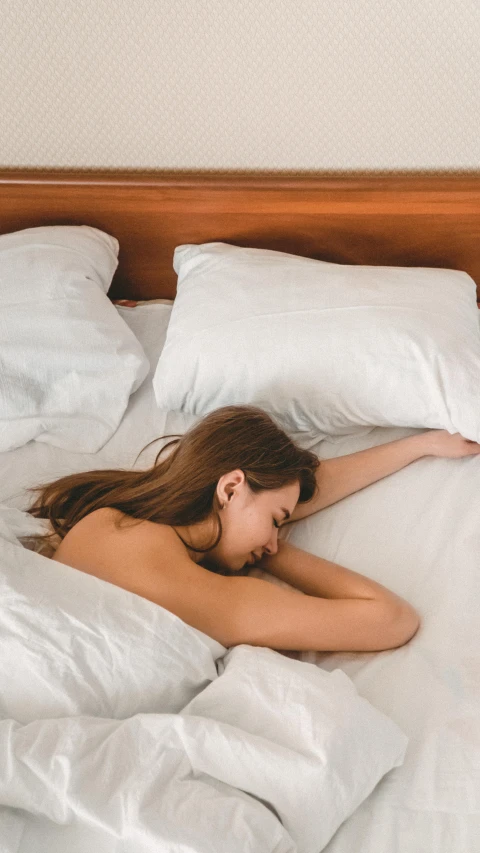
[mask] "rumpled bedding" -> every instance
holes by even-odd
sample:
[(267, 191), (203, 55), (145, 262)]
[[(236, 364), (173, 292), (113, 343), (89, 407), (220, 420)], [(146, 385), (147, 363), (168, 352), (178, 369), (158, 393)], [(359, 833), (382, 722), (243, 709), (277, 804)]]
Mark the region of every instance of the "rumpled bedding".
[(394, 722), (358, 695), (350, 679), (340, 670), (329, 672), (309, 663), (290, 659), (270, 649), (242, 645), (228, 649), (159, 606), (114, 585), (51, 560), (22, 546), (22, 537), (43, 530), (46, 523), (5, 505), (0, 506), (0, 768), (0, 848), (3, 853), (86, 853), (147, 853), (250, 853), (320, 853), (339, 825), (360, 803), (389, 769), (402, 764), (408, 739)]

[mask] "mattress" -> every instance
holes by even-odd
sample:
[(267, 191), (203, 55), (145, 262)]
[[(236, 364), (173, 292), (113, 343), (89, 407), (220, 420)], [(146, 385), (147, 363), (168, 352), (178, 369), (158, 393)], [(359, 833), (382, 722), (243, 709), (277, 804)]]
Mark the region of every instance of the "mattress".
[[(480, 599), (480, 528), (476, 501), (480, 482), (480, 455), (458, 459), (423, 458), (318, 513), (284, 528), (284, 535), (297, 546), (373, 578), (412, 603), (421, 616), (421, 627), (411, 642), (397, 649), (368, 653), (298, 653), (299, 658), (330, 671), (340, 668), (352, 679), (360, 695), (391, 717), (410, 738), (404, 763), (387, 774), (351, 817), (343, 823), (325, 849), (329, 853), (424, 853), (475, 853), (480, 850), (480, 633), (478, 610)], [(171, 310), (169, 303), (151, 303), (130, 308), (117, 305), (117, 310), (140, 340), (150, 360), (151, 373), (132, 397), (118, 431), (97, 454), (75, 454), (35, 441), (0, 456), (0, 503), (25, 510), (33, 499), (26, 489), (76, 471), (110, 467), (141, 468), (152, 464), (163, 443), (155, 440), (164, 435), (181, 434), (198, 418), (157, 409), (150, 382), (163, 344)], [(322, 458), (342, 456), (424, 430), (375, 428), (368, 433), (334, 437), (316, 443), (314, 435), (303, 441)], [(61, 833), (55, 841), (57, 829), (39, 828), (32, 823), (14, 849), (0, 845), (1, 853), (36, 853), (61, 850)], [(79, 839), (77, 848), (69, 847), (69, 853), (86, 850)], [(280, 583), (254, 569), (252, 574)], [(137, 459), (144, 445), (153, 442)]]

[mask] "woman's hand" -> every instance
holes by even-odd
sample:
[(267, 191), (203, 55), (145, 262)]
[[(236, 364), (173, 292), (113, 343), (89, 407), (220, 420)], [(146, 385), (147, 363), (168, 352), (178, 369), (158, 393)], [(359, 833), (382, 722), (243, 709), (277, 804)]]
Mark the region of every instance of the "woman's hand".
[(480, 454), (480, 444), (462, 437), (459, 433), (450, 434), (447, 430), (431, 430), (427, 433), (423, 434), (428, 447), (427, 455), (449, 458), (458, 458)]

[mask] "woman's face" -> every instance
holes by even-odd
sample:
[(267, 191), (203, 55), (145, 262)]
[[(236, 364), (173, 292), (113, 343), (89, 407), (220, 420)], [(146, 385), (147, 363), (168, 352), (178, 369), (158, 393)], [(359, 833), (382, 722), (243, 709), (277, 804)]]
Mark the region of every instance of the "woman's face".
[(239, 570), (248, 565), (252, 566), (260, 561), (264, 553), (275, 554), (278, 548), (278, 537), (279, 529), (294, 510), (300, 494), (300, 486), (298, 481), (277, 490), (265, 490), (255, 493), (249, 487), (243, 471), (235, 470), (223, 476), (217, 484), (217, 496), (221, 506), (225, 506), (219, 512), (222, 525), (222, 535), (219, 544), (207, 553), (207, 558), (217, 566), (231, 570)]

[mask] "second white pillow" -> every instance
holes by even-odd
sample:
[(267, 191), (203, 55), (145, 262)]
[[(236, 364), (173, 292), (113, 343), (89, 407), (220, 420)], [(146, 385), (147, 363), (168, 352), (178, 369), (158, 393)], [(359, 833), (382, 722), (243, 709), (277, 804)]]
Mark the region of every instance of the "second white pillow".
[(475, 281), (465, 272), (446, 269), (339, 265), (268, 250), (242, 248), (219, 242), (176, 247), (173, 264), (178, 276), (178, 287), (166, 340), (153, 380), (157, 406), (202, 416), (222, 405), (253, 404), (265, 409), (288, 431), (313, 432), (318, 436), (346, 434), (375, 426), (400, 426), (445, 429), (480, 442), (480, 413), (477, 400), (480, 371), (480, 338), (478, 329)]

